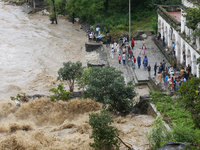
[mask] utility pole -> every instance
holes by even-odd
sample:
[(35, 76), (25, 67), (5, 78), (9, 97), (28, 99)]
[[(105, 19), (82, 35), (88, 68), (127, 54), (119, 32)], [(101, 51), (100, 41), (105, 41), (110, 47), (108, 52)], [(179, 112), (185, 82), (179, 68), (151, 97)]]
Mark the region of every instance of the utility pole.
[(131, 41), (131, 0), (129, 0), (129, 41)]

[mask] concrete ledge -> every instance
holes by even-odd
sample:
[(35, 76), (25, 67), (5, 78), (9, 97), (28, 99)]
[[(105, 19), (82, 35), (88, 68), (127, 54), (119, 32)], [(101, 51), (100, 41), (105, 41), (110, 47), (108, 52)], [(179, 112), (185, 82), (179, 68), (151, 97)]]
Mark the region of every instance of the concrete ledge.
[(87, 42), (85, 43), (86, 51), (89, 52), (94, 51), (103, 46), (103, 43), (101, 42), (98, 43), (94, 42)]
[[(150, 103), (149, 104), (147, 112), (148, 115), (151, 115), (155, 117), (161, 115), (160, 112), (158, 112), (154, 104)], [(169, 132), (171, 129), (167, 123), (166, 124), (164, 120), (163, 122), (165, 127)]]
[(91, 60), (87, 62), (87, 66), (90, 67), (101, 67), (108, 66), (108, 64), (109, 66), (108, 61), (100, 60)]

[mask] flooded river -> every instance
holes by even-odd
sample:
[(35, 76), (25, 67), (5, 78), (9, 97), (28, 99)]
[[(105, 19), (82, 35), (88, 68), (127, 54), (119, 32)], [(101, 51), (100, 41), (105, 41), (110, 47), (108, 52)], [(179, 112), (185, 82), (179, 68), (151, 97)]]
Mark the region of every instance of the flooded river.
[(58, 69), (62, 67), (62, 63), (70, 60), (74, 62), (79, 60), (86, 66), (85, 57), (82, 51), (82, 47), (84, 47), (85, 42), (87, 39), (84, 32), (80, 29), (79, 25), (74, 25), (67, 21), (60, 19), (57, 25), (52, 25), (49, 20), (47, 16), (41, 16), (37, 14), (33, 14), (29, 15), (23, 12), (20, 6), (16, 6), (6, 5), (0, 0), (0, 52), (1, 50), (0, 59), (0, 75), (1, 73), (0, 82), (0, 99), (10, 99), (10, 96), (14, 96), (20, 92), (24, 92), (30, 95), (33, 94), (48, 94), (49, 89), (55, 84)]
[[(89, 119), (89, 113), (100, 111), (101, 105), (91, 100), (72, 100), (68, 103), (60, 101), (58, 102), (52, 102), (46, 98), (37, 99), (28, 103), (21, 104), (21, 107), (16, 107), (14, 102), (10, 101), (10, 96), (15, 96), (21, 92), (31, 95), (36, 94), (43, 94), (48, 95), (50, 88), (54, 87), (58, 84), (56, 80), (58, 68), (62, 67), (62, 63), (70, 60), (74, 62), (80, 60), (85, 67), (87, 57), (97, 57), (92, 54), (86, 56), (83, 50), (84, 44), (87, 39), (84, 32), (80, 28), (79, 24), (73, 24), (65, 20), (59, 19), (57, 25), (51, 24), (47, 16), (41, 16), (37, 14), (33, 14), (29, 15), (23, 12), (19, 6), (6, 5), (0, 0), (0, 84), (0, 150), (11, 149), (16, 149), (20, 150), (29, 149), (47, 150), (51, 149), (70, 150), (90, 150), (89, 143), (93, 141), (89, 137), (91, 134), (91, 128), (88, 123)], [(150, 130), (154, 118), (146, 115), (129, 115), (125, 117), (113, 116), (114, 120), (114, 126), (118, 128), (120, 134), (120, 138), (134, 146), (136, 150), (143, 150), (148, 149), (148, 142), (146, 138), (146, 132)], [(148, 89), (139, 89), (140, 95), (148, 93)], [(122, 146), (121, 150), (127, 149)]]

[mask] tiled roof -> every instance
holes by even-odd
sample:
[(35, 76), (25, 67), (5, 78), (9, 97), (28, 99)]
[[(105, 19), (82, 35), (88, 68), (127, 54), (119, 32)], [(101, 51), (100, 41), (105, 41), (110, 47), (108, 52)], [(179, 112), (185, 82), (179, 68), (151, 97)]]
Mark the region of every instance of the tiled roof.
[(170, 15), (178, 21), (181, 22), (181, 11), (176, 11), (172, 12), (168, 12)]

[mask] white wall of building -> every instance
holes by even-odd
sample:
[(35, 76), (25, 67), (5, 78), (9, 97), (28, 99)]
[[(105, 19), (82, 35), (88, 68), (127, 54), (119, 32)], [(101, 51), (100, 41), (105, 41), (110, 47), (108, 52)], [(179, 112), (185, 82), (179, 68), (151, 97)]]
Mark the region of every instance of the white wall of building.
[[(200, 56), (193, 47), (191, 47), (189, 43), (182, 38), (176, 30), (172, 27), (158, 14), (158, 32), (162, 33), (161, 34), (161, 39), (164, 35), (165, 37), (165, 44), (167, 45), (169, 49), (172, 49), (172, 42), (175, 42), (176, 46), (176, 56), (178, 63), (183, 63), (183, 52), (185, 52), (186, 56), (186, 65), (190, 64), (190, 65), (192, 69), (192, 74), (197, 75), (198, 78), (199, 76), (199, 65), (197, 65), (197, 58), (199, 58)], [(185, 31), (187, 35), (191, 36), (192, 32), (192, 30), (187, 28), (185, 25), (185, 21), (186, 21), (184, 17), (182, 17), (181, 20), (181, 32), (183, 32)], [(184, 1), (185, 3), (185, 0)]]

